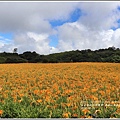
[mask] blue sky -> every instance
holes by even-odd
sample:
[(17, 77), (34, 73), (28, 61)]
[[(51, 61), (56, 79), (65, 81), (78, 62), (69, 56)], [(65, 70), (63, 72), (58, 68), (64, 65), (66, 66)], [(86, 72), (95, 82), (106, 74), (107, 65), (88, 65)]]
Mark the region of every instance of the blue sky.
[(62, 19), (57, 20), (53, 20), (49, 21), (49, 22), (53, 28), (59, 26), (60, 26), (66, 23), (71, 22), (75, 22), (79, 19), (82, 14), (81, 10), (77, 8), (77, 9), (74, 10), (70, 15), (69, 19), (65, 20), (60, 20)]
[(8, 39), (12, 39), (13, 35), (12, 33), (0, 33), (0, 36), (3, 36)]
[(116, 27), (112, 27), (110, 28), (114, 31), (120, 28), (120, 19), (118, 20), (117, 21), (118, 26)]
[(7, 43), (5, 44), (10, 43), (11, 43), (13, 39), (13, 33), (0, 33), (1, 39), (0, 37), (0, 41), (3, 41), (4, 39), (4, 43)]
[[(81, 10), (77, 8), (77, 9), (74, 10), (70, 15), (69, 19), (65, 20), (60, 20), (62, 19), (56, 20), (52, 20), (48, 22), (51, 24), (52, 28), (56, 29), (57, 31), (56, 27), (60, 26), (66, 23), (70, 23), (75, 22), (82, 16), (82, 14)], [(50, 42), (50, 46), (56, 47), (58, 44), (59, 37), (58, 39), (59, 36), (57, 35), (51, 35), (50, 37), (49, 35)]]
[(57, 35), (53, 35), (49, 36), (50, 42), (50, 44), (48, 44), (52, 47), (57, 47), (58, 43), (58, 35), (56, 34)]
[[(63, 51), (80, 49), (78, 50), (88, 49), (92, 49), (92, 50), (96, 49), (109, 47), (111, 46), (120, 47), (120, 2), (82, 2), (69, 2), (64, 2), (15, 2), (9, 3), (11, 2), (0, 2), (0, 51), (7, 51), (12, 52), (14, 47), (18, 47), (18, 51), (21, 53), (28, 50), (35, 51), (41, 54), (47, 54), (55, 52), (59, 52)], [(118, 23), (118, 26), (115, 24)]]
[[(59, 20), (53, 20), (49, 21), (49, 22), (53, 29), (56, 29), (56, 27), (60, 26), (66, 23), (67, 23), (71, 22), (69, 23), (75, 22), (79, 19), (82, 14), (81, 10), (77, 8), (78, 9), (76, 9), (71, 13), (69, 18), (66, 20), (57, 19)], [(56, 35), (51, 35), (49, 36), (50, 42), (50, 44), (48, 44), (52, 47), (56, 47), (58, 44), (58, 35), (54, 34)], [(11, 33), (0, 33), (0, 36), (2, 36), (7, 39), (12, 40), (13, 38), (13, 34)], [(5, 42), (8, 43), (6, 42), (11, 42), (6, 40)]]
[[(111, 27), (111, 29), (115, 31), (116, 29), (120, 28), (120, 19), (118, 19), (117, 22), (118, 26), (116, 27)], [(120, 6), (117, 7), (118, 11), (120, 11)]]

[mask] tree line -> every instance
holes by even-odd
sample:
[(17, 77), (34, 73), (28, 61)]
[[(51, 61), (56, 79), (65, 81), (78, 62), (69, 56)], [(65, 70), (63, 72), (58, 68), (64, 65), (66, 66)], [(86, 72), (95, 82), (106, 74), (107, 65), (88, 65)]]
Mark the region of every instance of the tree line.
[(32, 51), (27, 51), (21, 54), (15, 53), (10, 53), (4, 52), (0, 53), (0, 63), (55, 63), (72, 62), (109, 62), (120, 63), (120, 50), (119, 48), (111, 47), (107, 47), (109, 48), (94, 50), (89, 49), (81, 50), (76, 50), (68, 51), (57, 53), (55, 53), (47, 55), (41, 55), (35, 52), (36, 51), (30, 52)]

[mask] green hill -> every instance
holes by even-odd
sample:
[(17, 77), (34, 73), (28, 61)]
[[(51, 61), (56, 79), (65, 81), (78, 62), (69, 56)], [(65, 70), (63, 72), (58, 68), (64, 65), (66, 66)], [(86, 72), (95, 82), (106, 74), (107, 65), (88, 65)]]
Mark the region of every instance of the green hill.
[(89, 49), (83, 50), (77, 50), (67, 51), (59, 53), (55, 53), (47, 55), (41, 55), (35, 52), (36, 51), (30, 52), (32, 51), (27, 51), (21, 54), (15, 53), (5, 53), (7, 52), (0, 53), (0, 63), (27, 63), (25, 62), (32, 63), (54, 63), (71, 62), (111, 62), (120, 63), (120, 49), (118, 48), (112, 47), (110, 47), (108, 48), (96, 50), (93, 50), (95, 51)]

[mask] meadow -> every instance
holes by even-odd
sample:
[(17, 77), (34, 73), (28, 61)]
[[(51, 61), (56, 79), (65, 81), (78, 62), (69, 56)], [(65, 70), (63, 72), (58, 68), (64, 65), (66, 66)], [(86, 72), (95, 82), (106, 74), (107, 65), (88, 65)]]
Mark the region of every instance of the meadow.
[(98, 63), (82, 62), (80, 63), (56, 63), (50, 64), (34, 63), (12, 64), (0, 64), (0, 117), (3, 118), (120, 118), (120, 63)]

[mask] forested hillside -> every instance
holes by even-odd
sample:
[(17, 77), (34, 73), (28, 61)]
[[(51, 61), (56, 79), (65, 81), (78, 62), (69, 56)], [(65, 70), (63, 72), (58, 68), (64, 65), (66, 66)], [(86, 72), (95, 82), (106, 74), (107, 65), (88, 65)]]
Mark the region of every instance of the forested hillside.
[(110, 48), (101, 49), (97, 50), (93, 50), (95, 51), (89, 49), (83, 50), (79, 50), (67, 51), (59, 53), (55, 53), (47, 55), (42, 55), (38, 53), (34, 52), (36, 51), (30, 52), (32, 51), (27, 51), (21, 54), (15, 53), (5, 53), (7, 52), (0, 53), (0, 63), (27, 63), (25, 62), (30, 63), (53, 63), (70, 62), (111, 62), (120, 63), (120, 49), (118, 48), (112, 47), (108, 47)]

